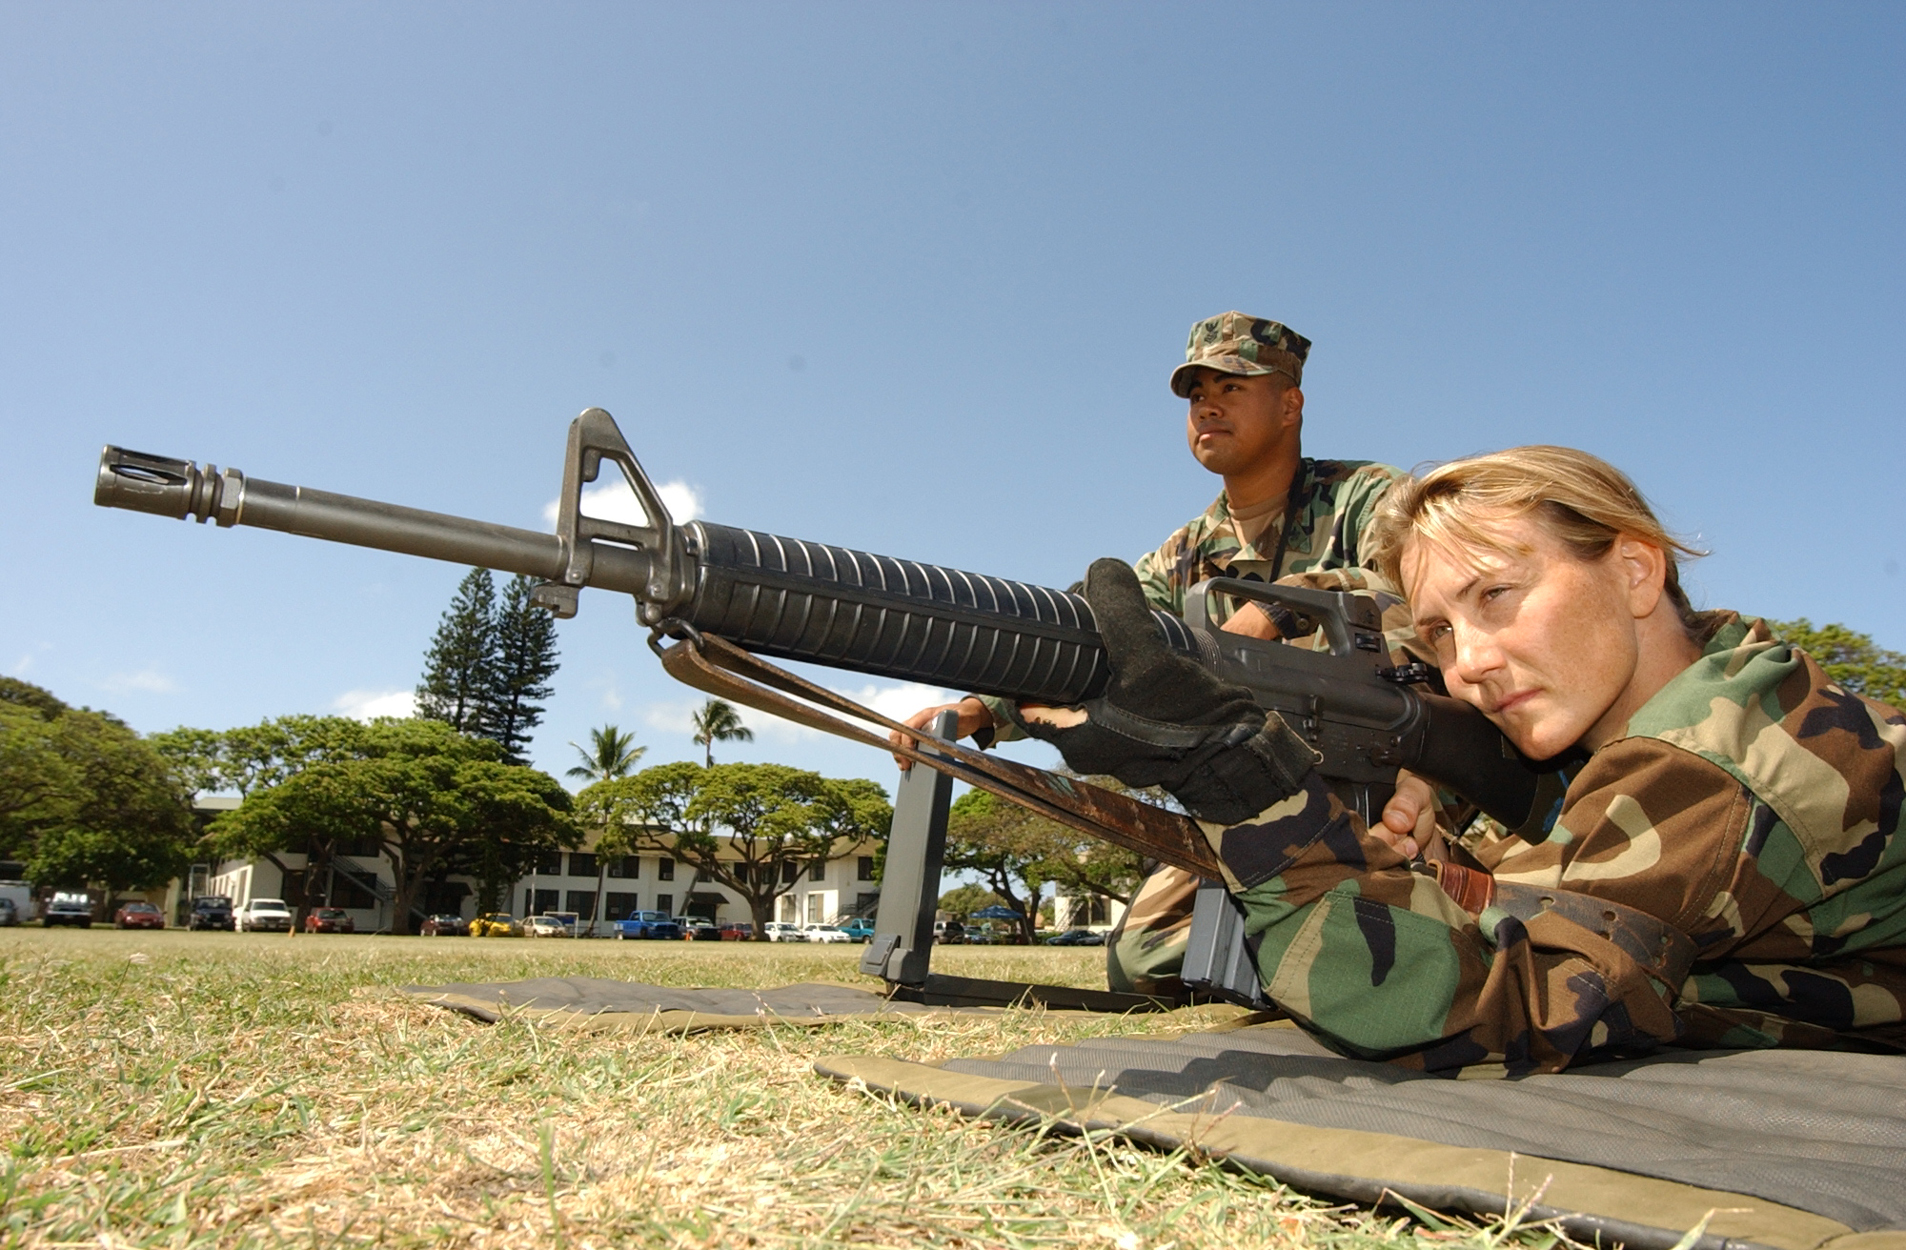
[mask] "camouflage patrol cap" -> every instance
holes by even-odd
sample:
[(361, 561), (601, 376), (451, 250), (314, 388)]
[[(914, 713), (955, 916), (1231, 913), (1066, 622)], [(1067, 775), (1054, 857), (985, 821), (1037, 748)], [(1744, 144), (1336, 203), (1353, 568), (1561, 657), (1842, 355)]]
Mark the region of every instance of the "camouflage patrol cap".
[(1247, 376), (1283, 373), (1300, 385), (1302, 369), (1312, 342), (1280, 323), (1232, 311), (1200, 321), (1193, 326), (1188, 337), (1185, 362), (1173, 371), (1170, 381), (1172, 391), (1181, 397), (1189, 397), (1191, 370), (1201, 366), (1224, 373)]

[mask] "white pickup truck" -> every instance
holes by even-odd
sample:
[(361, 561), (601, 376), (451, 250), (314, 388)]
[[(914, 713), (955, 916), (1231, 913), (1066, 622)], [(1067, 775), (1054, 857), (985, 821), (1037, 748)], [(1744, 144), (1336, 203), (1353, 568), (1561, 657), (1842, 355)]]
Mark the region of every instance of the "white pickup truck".
[(240, 932), (253, 931), (289, 932), (292, 925), (292, 916), (284, 900), (268, 898), (253, 898), (234, 913), (235, 929)]

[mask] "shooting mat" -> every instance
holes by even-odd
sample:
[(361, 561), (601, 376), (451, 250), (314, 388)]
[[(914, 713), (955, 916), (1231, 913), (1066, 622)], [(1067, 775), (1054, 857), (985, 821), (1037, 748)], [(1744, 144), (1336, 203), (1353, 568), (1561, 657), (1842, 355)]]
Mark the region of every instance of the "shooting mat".
[[(1557, 1219), (1578, 1240), (1668, 1250), (1712, 1213), (1705, 1235), (1682, 1250), (1906, 1250), (1906, 1057), (1799, 1051), (1670, 1052), (1647, 1059), (1511, 1080), (1486, 1070), (1450, 1081), (1336, 1055), (1285, 1022), (1257, 1023), (1245, 1016), (1237, 1025), (1179, 1036), (1113, 1038), (926, 1065), (869, 1055), (828, 1056), (814, 1065), (825, 1076), (920, 1105), (946, 1105), (972, 1116), (1115, 1132), (1160, 1149), (1188, 1148), (1308, 1190), (1373, 1205), (1394, 1194), (1426, 1208), (1491, 1215), (1528, 1203), (1527, 1221)], [(841, 985), (805, 984), (766, 990), (676, 988), (582, 977), (404, 987), (417, 1000), (491, 1022), (518, 1015), (568, 1027), (650, 1034), (952, 1014), (997, 1014), (1002, 1008), (927, 1006)]]
[(924, 1105), (947, 1105), (972, 1116), (1116, 1131), (1135, 1141), (1167, 1149), (1190, 1148), (1303, 1188), (1374, 1205), (1393, 1193), (1427, 1208), (1492, 1215), (1531, 1201), (1529, 1221), (1557, 1218), (1578, 1239), (1667, 1249), (1715, 1211), (1699, 1246), (1906, 1250), (1906, 1171), (1906, 1057), (1795, 1051), (1686, 1052), (1521, 1079), (1440, 1079), (1335, 1055), (1288, 1024), (1252, 1024), (1175, 1038), (1135, 1037), (1027, 1047), (995, 1059), (958, 1059), (930, 1066), (871, 1056), (833, 1056), (815, 1064), (821, 1074)]
[(510, 982), (406, 986), (403, 992), (429, 1003), (492, 1023), (507, 1016), (523, 1016), (571, 1027), (668, 1033), (775, 1025), (823, 1025), (851, 1019), (876, 1019), (951, 1011), (996, 1013), (1000, 1008), (945, 1008), (892, 1000), (869, 990), (824, 983), (805, 984), (765, 990), (677, 988), (586, 977), (549, 977)]

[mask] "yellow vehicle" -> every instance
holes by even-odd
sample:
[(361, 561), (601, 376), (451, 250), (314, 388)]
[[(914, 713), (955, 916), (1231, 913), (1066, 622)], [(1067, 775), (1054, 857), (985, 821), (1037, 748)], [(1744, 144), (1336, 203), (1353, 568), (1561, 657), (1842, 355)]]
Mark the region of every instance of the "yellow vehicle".
[(519, 922), (509, 913), (489, 913), (476, 917), (470, 924), (469, 931), (471, 936), (481, 937), (494, 936), (523, 936), (523, 929)]

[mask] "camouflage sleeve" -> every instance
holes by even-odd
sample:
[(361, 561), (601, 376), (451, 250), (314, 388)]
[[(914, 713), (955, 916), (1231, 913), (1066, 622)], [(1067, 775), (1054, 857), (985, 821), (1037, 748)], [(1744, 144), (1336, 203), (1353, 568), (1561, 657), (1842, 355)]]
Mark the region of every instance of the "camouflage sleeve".
[(1407, 476), (1401, 469), (1381, 463), (1369, 463), (1360, 467), (1340, 493), (1338, 506), (1346, 537), (1343, 556), (1349, 565), (1362, 566), (1370, 554), (1363, 550), (1362, 537), (1374, 518), (1378, 503), (1395, 483)]
[(1180, 568), (1186, 544), (1186, 532), (1182, 529), (1173, 534), (1160, 548), (1139, 558), (1134, 565), (1141, 586), (1148, 600), (1154, 607), (1179, 616), (1183, 615), (1185, 586)]
[[(1523, 922), (1491, 908), (1473, 917), (1362, 826), (1313, 773), (1309, 789), (1242, 825), (1204, 827), (1247, 914), (1262, 980), (1272, 999), (1345, 1052), (1442, 1072), (1481, 1062), (1502, 1062), (1513, 1072), (1558, 1070), (1592, 1050), (1648, 1048), (1682, 1035), (1672, 993), (1612, 942), (1549, 912)], [(1726, 914), (1732, 874), (1715, 872), (1718, 851), (1740, 846), (1750, 805), (1737, 782), (1713, 764), (1654, 740), (1636, 739), (1603, 750), (1570, 788), (1562, 817), (1550, 839), (1496, 865), (1498, 878), (1554, 885), (1616, 899), (1708, 939), (1714, 918)], [(1780, 905), (1770, 895), (1741, 903), (1762, 924)]]

